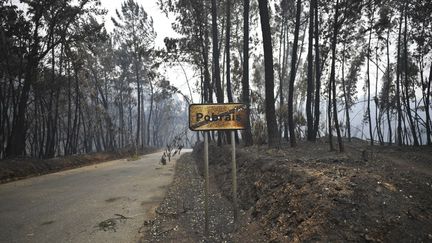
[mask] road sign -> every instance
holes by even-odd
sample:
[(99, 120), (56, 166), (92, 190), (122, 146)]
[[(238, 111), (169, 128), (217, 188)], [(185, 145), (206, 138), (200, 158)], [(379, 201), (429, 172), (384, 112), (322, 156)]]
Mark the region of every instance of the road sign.
[[(230, 130), (231, 130), (232, 160), (232, 180), (234, 224), (235, 228), (237, 226), (238, 214), (237, 189), (237, 176), (235, 136), (235, 130), (241, 130), (245, 129), (248, 122), (248, 106), (240, 103), (229, 103), (227, 104), (191, 104), (189, 107), (189, 128), (194, 131)], [(209, 229), (208, 201), (209, 187), (209, 174), (208, 145), (209, 132), (204, 132), (204, 158), (205, 196), (204, 204), (205, 218), (204, 233), (206, 237), (208, 237)]]
[(194, 131), (226, 130), (242, 130), (246, 129), (246, 125), (248, 120), (248, 109), (247, 105), (239, 103), (228, 103), (226, 104), (191, 104), (189, 107), (189, 128)]

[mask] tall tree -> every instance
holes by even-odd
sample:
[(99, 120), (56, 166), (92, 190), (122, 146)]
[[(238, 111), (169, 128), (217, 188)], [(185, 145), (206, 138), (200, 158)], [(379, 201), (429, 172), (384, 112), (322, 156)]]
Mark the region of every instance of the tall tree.
[[(339, 25), (340, 23), (338, 22), (339, 14), (339, 0), (336, 0), (334, 20), (333, 27), (332, 45), (331, 49), (332, 55), (331, 67), (329, 84), (329, 100), (332, 99), (333, 111), (334, 124), (336, 129), (338, 141), (339, 149), (340, 152), (343, 152), (344, 150), (338, 119), (338, 113), (336, 99), (336, 91), (335, 72), (336, 54), (337, 36), (338, 38)], [(331, 134), (331, 126), (330, 124), (329, 134)], [(331, 92), (332, 94), (331, 96), (330, 94)], [(330, 135), (330, 139), (331, 141), (331, 137)]]
[(370, 144), (374, 146), (374, 139), (372, 126), (371, 111), (370, 104), (371, 94), (370, 69), (371, 49), (371, 45), (372, 33), (374, 21), (374, 12), (375, 12), (372, 5), (372, 0), (370, 0), (369, 3), (368, 13), (369, 17), (369, 25), (370, 23), (369, 31), (369, 35), (367, 49), (367, 78), (366, 82), (367, 94), (367, 107), (366, 114), (368, 121), (369, 128)]
[(217, 102), (219, 103), (223, 103), (224, 101), (223, 93), (221, 83), (220, 71), (219, 56), (219, 54), (220, 56), (218, 44), (219, 46), (218, 36), (217, 15), (217, 7), (216, 0), (212, 0), (212, 8), (211, 6), (212, 14), (212, 38), (213, 54), (214, 76), (215, 85), (216, 89), (216, 94)]
[[(250, 0), (244, 0), (243, 25), (244, 29), (243, 46), (243, 67), (242, 88), (242, 101), (250, 107), (249, 84), (249, 16)], [(252, 136), (250, 123), (250, 119), (248, 119), (245, 130), (244, 134), (245, 146), (249, 146), (253, 144), (253, 140)], [(250, 114), (247, 115), (250, 117)]]
[(270, 19), (268, 11), (268, 4), (267, 0), (259, 0), (259, 7), (263, 40), (264, 57), (265, 67), (265, 113), (267, 122), (268, 142), (270, 147), (277, 146), (280, 141), (279, 137), (280, 135), (278, 131), (276, 119), (275, 109), (274, 86), (273, 59), (272, 45), (270, 23)]
[(319, 130), (320, 112), (320, 105), (321, 77), (321, 68), (320, 61), (319, 38), (319, 21), (318, 16), (319, 18), (318, 12), (319, 8), (318, 7), (318, 0), (313, 0), (315, 10), (314, 13), (315, 19), (314, 17), (315, 22), (314, 27), (315, 47), (315, 81), (314, 112), (314, 133), (313, 137), (316, 138)]
[(137, 92), (137, 120), (135, 142), (136, 146), (144, 146), (144, 133), (142, 121), (144, 120), (144, 114), (142, 114), (143, 97), (144, 73), (144, 65), (149, 55), (149, 51), (153, 45), (156, 36), (153, 26), (153, 20), (147, 13), (142, 6), (133, 0), (126, 0), (121, 7), (121, 13), (116, 11), (118, 20), (111, 18), (116, 28), (114, 30), (117, 42), (125, 47), (129, 55), (132, 57), (133, 71), (135, 79)]
[(13, 122), (10, 137), (9, 135), (6, 151), (6, 156), (12, 157), (25, 154), (26, 146), (26, 134), (27, 130), (26, 121), (26, 115), (31, 88), (37, 79), (38, 67), (42, 59), (61, 43), (69, 28), (72, 22), (76, 20), (79, 16), (85, 13), (87, 6), (92, 1), (88, 0), (80, 0), (76, 6), (68, 2), (64, 3), (56, 2), (34, 1), (26, 2), (32, 26), (32, 35), (29, 46), (29, 50), (25, 61), (26, 65), (23, 84), (20, 95), (16, 113)]
[(291, 14), (292, 8), (292, 4), (296, 4), (294, 2), (286, 0), (282, 0), (279, 5), (275, 5), (279, 11), (279, 15), (275, 15), (275, 22), (279, 31), (279, 46), (278, 63), (276, 67), (278, 71), (279, 87), (279, 91), (277, 95), (279, 95), (279, 113), (278, 115), (279, 131), (284, 138), (288, 141), (287, 111), (285, 104), (285, 94), (287, 90), (285, 87), (287, 73), (288, 69), (289, 49), (289, 22)]
[(313, 55), (313, 44), (314, 22), (314, 13), (316, 2), (316, 0), (310, 0), (309, 21), (308, 44), (308, 54), (307, 59), (308, 63), (307, 78), (307, 94), (306, 105), (307, 127), (307, 140), (311, 141), (315, 140), (314, 135), (313, 114), (312, 109), (312, 105), (314, 89), (313, 66), (314, 68)]
[[(412, 117), (410, 101), (410, 96), (409, 89), (410, 91), (409, 78), (409, 72), (408, 67), (409, 69), (408, 63), (409, 65), (408, 48), (408, 36), (407, 38), (408, 32), (408, 26), (407, 28), (408, 22), (408, 13), (406, 13), (404, 17), (404, 59), (403, 63), (404, 65), (403, 69), (404, 73), (405, 95), (406, 103), (406, 112), (408, 116), (411, 133), (413, 138), (413, 142), (414, 146), (418, 146), (419, 142), (417, 136), (415, 125)], [(405, 11), (407, 12), (408, 3), (409, 2), (405, 3)]]
[(292, 147), (296, 146), (295, 128), (294, 119), (293, 114), (294, 116), (294, 106), (293, 102), (294, 96), (294, 85), (296, 73), (297, 55), (298, 44), (300, 24), (301, 8), (301, 0), (297, 0), (296, 7), (296, 18), (294, 36), (293, 47), (292, 51), (291, 66), (289, 83), (288, 98), (288, 121), (290, 137), (290, 143)]
[[(352, 48), (357, 48), (361, 51), (352, 58), (348, 72), (346, 76), (344, 74), (344, 67), (342, 70), (342, 78), (343, 96), (345, 108), (346, 123), (346, 127), (348, 135), (348, 139), (351, 139), (351, 122), (350, 111), (352, 107), (355, 103), (355, 95), (357, 91), (357, 84), (361, 70), (361, 68), (364, 64), (366, 56), (366, 52), (362, 49), (356, 45)], [(342, 61), (343, 62), (346, 62), (346, 54), (344, 49)], [(344, 43), (345, 47), (348, 44)], [(345, 63), (341, 66), (345, 66)]]
[[(429, 30), (432, 28), (432, 16), (429, 14), (432, 10), (432, 2), (425, 0), (420, 1), (412, 2), (412, 8), (410, 12), (411, 22), (411, 35), (416, 44), (415, 53), (418, 64), (420, 79), (420, 84), (422, 92), (423, 107), (419, 109), (424, 110), (425, 114), (424, 124), (426, 132), (426, 142), (428, 145), (432, 144), (432, 140), (431, 138), (432, 134), (430, 108), (431, 88), (432, 64), (430, 67), (429, 80), (426, 75), (428, 72), (426, 66), (426, 57), (430, 55), (432, 48), (432, 37)], [(423, 136), (419, 135), (419, 139)]]
[(396, 96), (397, 118), (397, 142), (400, 147), (403, 143), (402, 138), (402, 110), (400, 96), (400, 80), (401, 66), (400, 62), (401, 62), (400, 56), (401, 42), (401, 34), (403, 18), (403, 7), (400, 7), (400, 15), (398, 31), (397, 53), (396, 60), (397, 64), (395, 65), (397, 66), (396, 73)]
[(391, 144), (393, 135), (390, 113), (393, 107), (392, 104), (391, 95), (393, 91), (394, 84), (392, 82), (392, 68), (390, 60), (390, 33), (393, 26), (391, 19), (393, 14), (392, 10), (393, 9), (389, 6), (390, 2), (384, 2), (379, 11), (379, 22), (377, 23), (378, 29), (377, 33), (380, 35), (383, 35), (385, 31), (386, 33), (385, 37), (380, 37), (385, 41), (386, 57), (386, 69), (383, 75), (382, 80), (383, 85), (382, 86), (379, 99), (379, 107), (381, 111), (386, 113), (386, 117), (388, 130), (388, 143)]
[(231, 33), (231, 0), (227, 0), (226, 7), (226, 36), (226, 43), (225, 47), (226, 57), (226, 76), (227, 94), (228, 102), (232, 103), (233, 101), (232, 93), (231, 76), (231, 53), (230, 55), (231, 47), (230, 43)]
[(430, 110), (430, 100), (431, 96), (432, 76), (432, 62), (430, 65), (429, 78), (429, 80), (424, 82), (423, 86), (422, 87), (424, 94), (424, 102), (426, 117), (426, 125), (425, 123), (426, 128), (427, 144), (430, 145), (432, 144), (431, 140), (432, 132), (431, 134), (432, 127), (431, 129), (432, 123), (431, 125)]

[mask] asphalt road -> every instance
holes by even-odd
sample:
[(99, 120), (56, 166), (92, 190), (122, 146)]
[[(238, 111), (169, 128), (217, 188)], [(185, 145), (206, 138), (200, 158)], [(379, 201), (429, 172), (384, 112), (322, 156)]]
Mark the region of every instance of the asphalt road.
[(154, 209), (162, 200), (168, 186), (172, 180), (174, 172), (174, 161), (166, 166), (158, 164), (162, 153), (153, 153), (142, 157), (136, 161), (118, 160), (23, 180), (0, 185), (0, 242), (136, 242), (139, 236), (139, 231), (144, 221), (153, 217)]

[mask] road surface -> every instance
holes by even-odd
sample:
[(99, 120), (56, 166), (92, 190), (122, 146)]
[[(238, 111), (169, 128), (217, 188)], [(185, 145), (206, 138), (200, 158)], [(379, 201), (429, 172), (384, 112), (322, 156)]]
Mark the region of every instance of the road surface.
[(23, 180), (0, 185), (0, 242), (136, 242), (138, 238), (138, 233), (145, 220), (152, 218), (154, 209), (162, 200), (168, 186), (172, 180), (174, 172), (174, 160), (165, 167), (158, 163), (161, 157), (161, 152), (142, 156), (138, 161), (118, 160)]

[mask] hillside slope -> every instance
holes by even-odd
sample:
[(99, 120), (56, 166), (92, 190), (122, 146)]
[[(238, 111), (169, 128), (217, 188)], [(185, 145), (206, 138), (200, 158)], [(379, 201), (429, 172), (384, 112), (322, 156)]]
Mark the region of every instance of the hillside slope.
[[(320, 241), (332, 242), (347, 241), (358, 241), (387, 242), (410, 241), (423, 242), (432, 240), (432, 162), (432, 147), (413, 148), (409, 147), (371, 147), (359, 140), (346, 144), (346, 153), (329, 152), (327, 142), (303, 143), (296, 148), (268, 149), (264, 147), (240, 148), (237, 153), (238, 168), (239, 200), (242, 209), (247, 212), (247, 221), (237, 235), (238, 239), (257, 232), (269, 240), (279, 242)], [(231, 176), (229, 147), (219, 147), (210, 145), (210, 172), (214, 177), (224, 196), (231, 200)], [(202, 173), (202, 143), (194, 149), (194, 156)]]

